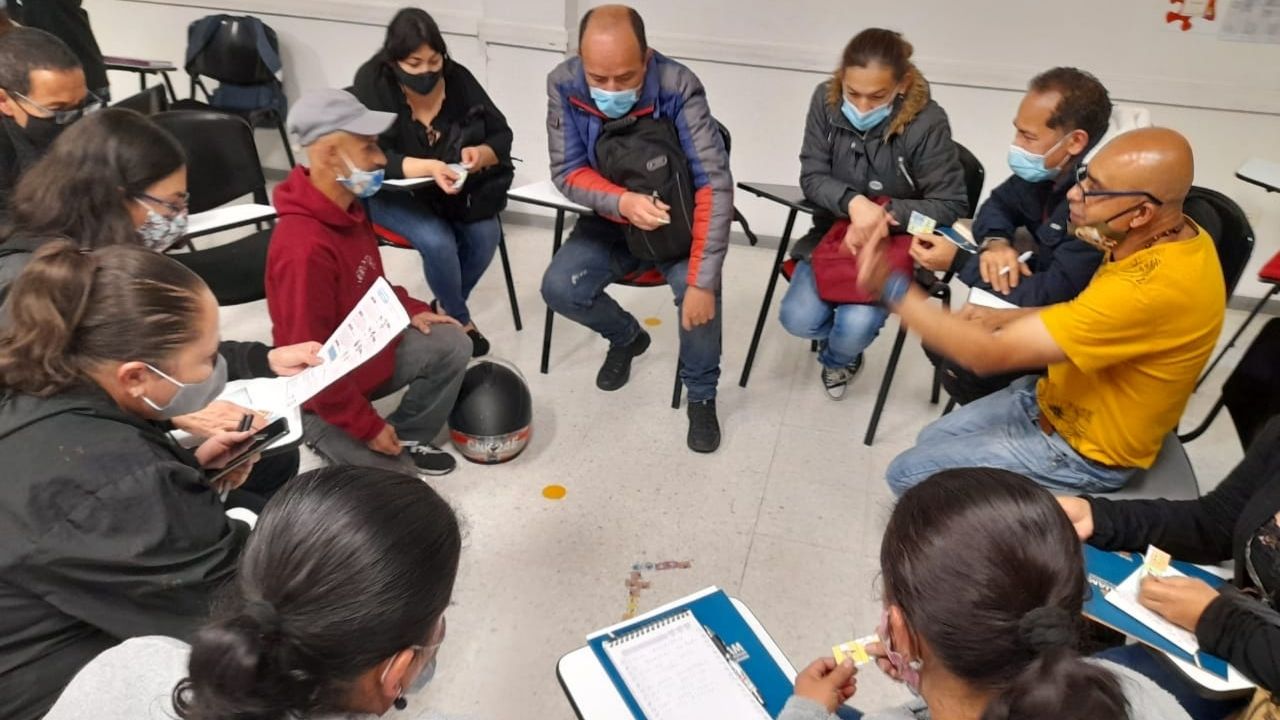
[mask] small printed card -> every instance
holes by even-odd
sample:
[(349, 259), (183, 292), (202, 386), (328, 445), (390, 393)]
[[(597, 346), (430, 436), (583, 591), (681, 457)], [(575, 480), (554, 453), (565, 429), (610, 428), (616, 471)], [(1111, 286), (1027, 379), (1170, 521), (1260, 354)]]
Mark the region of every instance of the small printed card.
[(1153, 545), (1149, 545), (1144, 557), (1144, 567), (1147, 573), (1159, 577), (1163, 577), (1168, 575), (1170, 567), (1171, 557), (1169, 553), (1158, 548)]
[(913, 210), (910, 216), (907, 228), (907, 233), (914, 235), (928, 235), (933, 233), (936, 227), (935, 220), (917, 211)]
[(834, 658), (838, 664), (842, 664), (846, 658), (851, 659), (857, 667), (870, 662), (870, 656), (866, 649), (868, 645), (880, 641), (877, 635), (873, 634), (861, 638), (833, 646), (832, 651)]

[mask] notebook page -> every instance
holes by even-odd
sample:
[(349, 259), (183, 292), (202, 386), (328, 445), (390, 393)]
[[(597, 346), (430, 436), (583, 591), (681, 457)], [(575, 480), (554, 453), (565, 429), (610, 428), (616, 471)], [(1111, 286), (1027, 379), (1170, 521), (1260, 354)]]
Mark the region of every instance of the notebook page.
[(648, 720), (706, 720), (710, 718), (732, 718), (736, 720), (769, 720), (769, 716), (731, 668), (692, 613), (686, 611), (617, 639), (606, 642), (603, 648)]

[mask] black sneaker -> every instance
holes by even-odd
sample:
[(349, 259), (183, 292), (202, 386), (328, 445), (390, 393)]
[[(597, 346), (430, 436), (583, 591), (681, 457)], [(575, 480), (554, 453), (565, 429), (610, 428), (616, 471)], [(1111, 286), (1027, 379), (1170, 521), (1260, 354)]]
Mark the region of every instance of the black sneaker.
[(648, 333), (641, 330), (635, 339), (628, 345), (620, 347), (610, 347), (603, 363), (597, 375), (596, 383), (598, 388), (605, 391), (615, 391), (621, 388), (628, 382), (633, 358), (643, 354), (649, 347), (651, 339)]
[(821, 367), (821, 381), (829, 397), (835, 400), (843, 399), (848, 386), (860, 369), (863, 363), (863, 355), (859, 354), (849, 365), (838, 368)]
[(687, 438), (688, 447), (695, 452), (704, 453), (714, 452), (719, 447), (721, 436), (716, 410), (716, 404), (714, 398), (705, 401), (689, 402), (687, 411), (689, 422), (689, 428)]
[(420, 443), (405, 448), (415, 466), (420, 474), (430, 476), (440, 476), (448, 474), (456, 469), (457, 463), (453, 456), (447, 452), (427, 443)]
[(471, 340), (473, 348), (472, 353), (472, 357), (481, 357), (488, 354), (490, 350), (490, 344), (486, 337), (481, 334), (477, 329), (473, 328), (466, 333)]

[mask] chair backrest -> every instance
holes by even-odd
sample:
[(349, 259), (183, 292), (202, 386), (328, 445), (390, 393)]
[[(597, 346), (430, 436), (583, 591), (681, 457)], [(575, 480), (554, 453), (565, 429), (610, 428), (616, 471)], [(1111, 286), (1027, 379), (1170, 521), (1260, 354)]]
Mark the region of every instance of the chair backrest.
[(1251, 225), (1241, 208), (1233, 200), (1215, 190), (1193, 185), (1184, 204), (1184, 213), (1201, 226), (1213, 237), (1223, 272), (1228, 298), (1232, 295), (1250, 257), (1254, 246), (1254, 235)]
[(729, 130), (721, 123), (717, 120), (715, 120), (718, 131), (722, 139), (727, 155), (731, 152), (732, 139)]
[(193, 77), (202, 76), (209, 77), (220, 82), (244, 85), (275, 83), (277, 79), (264, 62), (258, 47), (256, 26), (260, 23), (266, 32), (268, 44), (279, 53), (278, 37), (273, 29), (251, 16), (221, 16), (220, 24), (213, 36), (194, 57), (190, 58), (185, 68)]
[(959, 154), (960, 163), (963, 167), (968, 206), (968, 217), (973, 217), (976, 213), (979, 201), (985, 182), (985, 169), (979, 160), (965, 147), (956, 141), (954, 144)]
[(151, 116), (169, 110), (169, 98), (163, 85), (153, 85), (140, 92), (125, 98), (114, 104), (113, 107), (129, 109), (147, 116)]
[(1222, 401), (1230, 414), (1243, 448), (1247, 449), (1258, 433), (1270, 418), (1280, 415), (1280, 357), (1280, 318), (1272, 318), (1266, 323), (1245, 352), (1223, 386)]
[(254, 140), (253, 131), (247, 122), (238, 117), (213, 111), (191, 110), (177, 110), (158, 114), (152, 119), (176, 138), (186, 153), (191, 213), (197, 213), (218, 207), (247, 194), (252, 194), (259, 204), (268, 204), (265, 179)]

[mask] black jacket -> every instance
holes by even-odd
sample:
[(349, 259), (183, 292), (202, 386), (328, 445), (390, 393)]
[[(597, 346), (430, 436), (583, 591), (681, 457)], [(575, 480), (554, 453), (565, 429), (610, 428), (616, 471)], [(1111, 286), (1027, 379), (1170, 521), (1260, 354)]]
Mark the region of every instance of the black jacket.
[[(973, 226), (974, 236), (980, 242), (987, 238), (997, 237), (1012, 241), (1017, 229), (1026, 229), (1035, 239), (1034, 255), (1027, 262), (1034, 274), (1025, 278), (1003, 299), (1022, 307), (1041, 307), (1072, 300), (1087, 286), (1102, 261), (1102, 253), (1067, 233), (1069, 209), (1066, 195), (1074, 183), (1076, 165), (1074, 163), (1053, 180), (1033, 184), (1014, 175), (996, 187), (978, 210)], [(992, 287), (981, 278), (979, 257), (959, 251), (953, 266), (964, 283), (990, 291)]]
[(353, 93), (367, 107), (376, 111), (396, 113), (396, 121), (378, 140), (387, 158), (386, 175), (393, 179), (404, 178), (403, 163), (406, 157), (433, 159), (449, 163), (460, 162), (462, 148), (482, 144), (490, 145), (498, 159), (498, 165), (468, 176), (461, 192), (451, 197), (432, 185), (413, 192), (434, 214), (449, 220), (473, 221), (493, 217), (506, 206), (506, 195), (514, 176), (511, 154), (513, 134), (504, 116), (467, 68), (447, 58), (442, 69), (445, 86), (445, 99), (432, 125), (441, 135), (435, 144), (429, 143), (425, 128), (415, 120), (394, 74), (379, 52), (356, 72)]
[(1215, 490), (1196, 501), (1149, 500), (1116, 501), (1090, 496), (1095, 529), (1089, 542), (1100, 549), (1141, 552), (1151, 543), (1171, 553), (1175, 558), (1196, 563), (1217, 563), (1233, 558), (1235, 562), (1235, 578), (1206, 609), (1195, 630), (1202, 649), (1223, 658), (1270, 693), (1280, 692), (1280, 615), (1240, 590), (1253, 588), (1243, 560), (1244, 549), (1255, 534), (1280, 508), (1280, 417), (1273, 418), (1255, 439), (1244, 459)]
[[(249, 528), (227, 518), (218, 495), (208, 487), (193, 455), (169, 440), (162, 425), (127, 415), (97, 386), (80, 386), (46, 399), (20, 394), (0, 395), (0, 457), (5, 465), (0, 484), (0, 716), (9, 720), (35, 719), (45, 712), (77, 670), (103, 650), (129, 637), (159, 634), (185, 638), (205, 619), (214, 592), (231, 577)], [(254, 343), (223, 343), (231, 377), (242, 377), (266, 366), (265, 346)]]
[(10, 214), (9, 203), (20, 179), (25, 172), (38, 161), (43, 154), (43, 150), (39, 149), (29, 140), (24, 131), (13, 119), (6, 116), (0, 116), (0, 226), (5, 225)]

